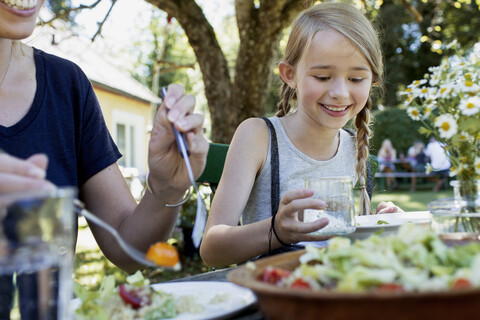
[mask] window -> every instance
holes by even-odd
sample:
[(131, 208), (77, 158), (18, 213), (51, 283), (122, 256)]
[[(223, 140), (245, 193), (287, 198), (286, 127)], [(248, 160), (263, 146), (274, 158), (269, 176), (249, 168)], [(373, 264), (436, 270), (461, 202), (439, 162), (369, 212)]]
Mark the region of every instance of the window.
[(114, 110), (113, 115), (114, 132), (113, 133), (114, 139), (123, 157), (119, 159), (119, 165), (126, 167), (133, 167), (137, 168), (139, 172), (145, 172), (145, 156), (146, 152), (145, 145), (145, 118), (139, 115), (121, 111)]

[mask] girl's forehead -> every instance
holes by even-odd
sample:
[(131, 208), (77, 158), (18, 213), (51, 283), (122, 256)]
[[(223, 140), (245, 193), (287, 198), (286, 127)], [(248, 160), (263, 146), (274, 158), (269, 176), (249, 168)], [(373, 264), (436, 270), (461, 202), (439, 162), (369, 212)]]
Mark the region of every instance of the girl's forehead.
[(338, 32), (333, 30), (324, 30), (316, 33), (309, 46), (306, 50), (302, 60), (307, 68), (318, 65), (340, 68), (356, 68), (372, 70), (366, 58), (356, 46), (347, 38)]

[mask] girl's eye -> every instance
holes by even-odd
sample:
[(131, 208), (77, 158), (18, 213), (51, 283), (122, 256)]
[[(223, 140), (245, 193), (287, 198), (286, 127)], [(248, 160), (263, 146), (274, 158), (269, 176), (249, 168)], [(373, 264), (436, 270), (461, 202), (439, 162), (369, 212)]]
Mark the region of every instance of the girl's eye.
[(326, 81), (330, 79), (329, 77), (325, 76), (314, 76), (317, 80), (324, 81)]
[(360, 83), (365, 79), (361, 78), (350, 78), (351, 81), (355, 83)]

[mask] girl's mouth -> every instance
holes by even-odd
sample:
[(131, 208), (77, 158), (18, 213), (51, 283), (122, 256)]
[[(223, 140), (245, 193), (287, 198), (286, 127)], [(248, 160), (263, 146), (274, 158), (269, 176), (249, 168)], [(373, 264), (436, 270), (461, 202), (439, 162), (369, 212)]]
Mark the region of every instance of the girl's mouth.
[(0, 0), (0, 2), (1, 2), (11, 8), (19, 10), (27, 10), (35, 8), (37, 5), (39, 0)]
[(342, 106), (327, 105), (321, 104), (321, 106), (322, 106), (328, 110), (335, 112), (341, 112), (346, 110), (350, 105)]

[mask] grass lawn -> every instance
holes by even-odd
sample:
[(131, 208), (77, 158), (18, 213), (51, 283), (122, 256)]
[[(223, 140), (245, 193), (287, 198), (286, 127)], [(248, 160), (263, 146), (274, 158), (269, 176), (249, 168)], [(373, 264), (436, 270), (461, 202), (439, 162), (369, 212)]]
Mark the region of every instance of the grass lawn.
[[(79, 230), (75, 263), (75, 280), (83, 285), (92, 289), (97, 289), (102, 278), (106, 275), (112, 274), (116, 276), (117, 281), (123, 282), (127, 274), (116, 267), (105, 258), (99, 249), (85, 221), (81, 218), (79, 221)], [(372, 208), (376, 208), (377, 204), (381, 201), (391, 201), (400, 207), (405, 211), (424, 211), (428, 210), (428, 203), (433, 200), (453, 196), (453, 191), (450, 187), (443, 191), (436, 193), (432, 192), (433, 184), (428, 182), (419, 183), (416, 192), (410, 192), (408, 183), (399, 183), (399, 189), (390, 192), (375, 190), (372, 202)], [(180, 251), (182, 266), (182, 271), (178, 272), (167, 271), (161, 272), (148, 268), (143, 271), (145, 277), (149, 278), (152, 283), (164, 282), (173, 279), (205, 272), (211, 270), (202, 263), (197, 255), (192, 258), (188, 257)], [(180, 231), (176, 231), (173, 236), (178, 239), (179, 248), (182, 248), (182, 237)]]

